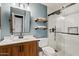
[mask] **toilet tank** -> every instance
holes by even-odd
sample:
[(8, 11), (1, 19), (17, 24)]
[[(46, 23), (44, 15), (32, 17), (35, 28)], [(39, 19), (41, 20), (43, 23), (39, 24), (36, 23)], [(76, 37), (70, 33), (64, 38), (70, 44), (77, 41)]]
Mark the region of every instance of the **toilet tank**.
[(38, 38), (39, 41), (40, 39), (39, 43), (39, 47), (44, 47), (48, 45), (48, 38)]

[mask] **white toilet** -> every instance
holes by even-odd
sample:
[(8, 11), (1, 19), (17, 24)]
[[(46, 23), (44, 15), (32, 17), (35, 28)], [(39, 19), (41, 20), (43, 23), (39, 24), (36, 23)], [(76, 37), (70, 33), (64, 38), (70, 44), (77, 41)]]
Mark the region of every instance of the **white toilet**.
[(55, 56), (55, 52), (56, 54), (55, 50), (56, 49), (54, 49), (49, 46), (48, 45), (48, 38), (39, 38), (40, 42), (39, 40), (39, 47), (43, 48), (42, 49), (42, 51), (38, 54), (41, 56)]

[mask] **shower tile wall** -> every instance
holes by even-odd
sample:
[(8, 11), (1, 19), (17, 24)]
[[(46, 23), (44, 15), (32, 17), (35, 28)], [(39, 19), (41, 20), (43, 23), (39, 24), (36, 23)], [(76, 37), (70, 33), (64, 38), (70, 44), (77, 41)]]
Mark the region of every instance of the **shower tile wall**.
[[(52, 20), (57, 20), (55, 22), (57, 30), (57, 31), (64, 32), (68, 32), (68, 27), (78, 27), (78, 34), (79, 32), (79, 4), (76, 4), (63, 10), (62, 11), (61, 15), (52, 15), (58, 17), (54, 19), (52, 16)], [(78, 55), (79, 57), (79, 45), (78, 47), (79, 43), (79, 35), (75, 35), (63, 34), (60, 33), (56, 35), (56, 41), (54, 41), (56, 46), (55, 45), (56, 49), (60, 50), (58, 51), (62, 51), (64, 52), (60, 54), (62, 55)], [(49, 41), (50, 45), (53, 45), (51, 41), (52, 40)], [(63, 19), (61, 18), (64, 17)], [(52, 36), (51, 39), (53, 38)], [(51, 33), (50, 34), (51, 36)], [(64, 53), (65, 54), (63, 54), (63, 53)]]
[[(64, 12), (62, 13), (65, 17), (64, 22), (65, 20), (65, 24), (62, 25), (65, 25), (65, 32), (68, 32), (68, 27), (78, 27), (78, 34), (79, 32), (79, 4), (76, 4), (72, 6), (62, 11)], [(78, 47), (79, 43), (79, 35), (64, 35), (65, 41), (65, 55), (78, 55), (79, 57), (79, 45)], [(67, 13), (67, 11), (68, 11), (68, 12)], [(69, 13), (69, 11), (70, 11), (70, 12)]]

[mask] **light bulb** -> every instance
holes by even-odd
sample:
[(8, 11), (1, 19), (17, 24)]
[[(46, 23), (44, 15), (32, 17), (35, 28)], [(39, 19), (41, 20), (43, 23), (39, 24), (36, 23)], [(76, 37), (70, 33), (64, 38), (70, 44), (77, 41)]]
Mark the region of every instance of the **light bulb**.
[(28, 5), (27, 7), (27, 11), (30, 11), (30, 9)]

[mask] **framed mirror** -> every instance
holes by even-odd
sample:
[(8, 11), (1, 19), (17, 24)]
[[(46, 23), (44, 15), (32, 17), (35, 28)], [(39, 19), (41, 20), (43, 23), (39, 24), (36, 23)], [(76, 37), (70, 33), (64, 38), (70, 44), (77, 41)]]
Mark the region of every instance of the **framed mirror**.
[(31, 26), (30, 27), (31, 23), (30, 25), (31, 21), (30, 16), (31, 18), (30, 14), (31, 13), (25, 10), (22, 10), (17, 8), (13, 8), (12, 6), (11, 11), (11, 16), (9, 21), (10, 23), (10, 32), (13, 34), (18, 34), (23, 33), (21, 34), (30, 33), (30, 28)]

